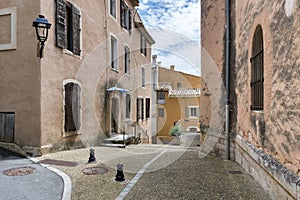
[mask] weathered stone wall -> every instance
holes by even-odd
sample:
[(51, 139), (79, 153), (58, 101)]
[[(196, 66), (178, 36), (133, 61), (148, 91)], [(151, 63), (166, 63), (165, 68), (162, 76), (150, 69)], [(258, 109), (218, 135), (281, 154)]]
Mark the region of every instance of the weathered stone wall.
[(270, 156), (264, 153), (262, 150), (258, 149), (239, 136), (237, 136), (235, 140), (235, 161), (241, 165), (260, 185), (269, 195), (273, 199), (286, 199), (291, 200), (300, 198), (300, 178), (295, 175), (289, 170), (276, 160)]
[[(238, 134), (255, 146), (263, 150), (282, 163), (289, 169), (299, 175), (300, 169), (300, 114), (299, 110), (300, 104), (300, 90), (299, 86), (300, 82), (299, 76), (300, 72), (299, 63), (300, 65), (299, 53), (300, 48), (297, 44), (300, 39), (300, 31), (299, 26), (300, 18), (298, 14), (300, 5), (298, 1), (281, 0), (279, 1), (248, 0), (241, 2), (237, 2), (236, 9), (236, 25), (237, 61), (236, 65), (238, 73), (237, 79), (238, 113)], [(250, 60), (252, 48), (252, 41), (255, 29), (259, 25), (261, 25), (263, 34), (264, 58), (264, 108), (263, 112), (250, 111), (251, 97), (250, 89), (251, 65)]]
[[(215, 1), (205, 0), (201, 2), (201, 43), (202, 47), (201, 54), (201, 74), (203, 81), (201, 92), (201, 125), (204, 129), (210, 126), (212, 115), (212, 110), (214, 107), (212, 100), (212, 94), (217, 100), (215, 101), (224, 100), (224, 93), (215, 94), (215, 89), (224, 90), (223, 79), (224, 58), (225, 54), (224, 51), (225, 15), (225, 3), (222, 1)], [(216, 112), (223, 116), (224, 112), (219, 108)], [(223, 126), (221, 121), (220, 126)], [(217, 81), (214, 79), (220, 79)]]

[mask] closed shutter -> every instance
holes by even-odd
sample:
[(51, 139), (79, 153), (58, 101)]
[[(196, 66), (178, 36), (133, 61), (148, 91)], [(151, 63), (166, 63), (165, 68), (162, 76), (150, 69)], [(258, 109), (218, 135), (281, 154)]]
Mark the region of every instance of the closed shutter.
[(200, 108), (197, 108), (196, 111), (196, 116), (199, 117), (200, 117)]
[(124, 0), (121, 0), (120, 3), (120, 23), (121, 27), (125, 27), (126, 29), (125, 24), (125, 18), (126, 12), (125, 5), (126, 7)]
[(72, 131), (76, 130), (73, 117), (72, 108), (72, 99), (73, 89), (74, 83), (67, 83), (65, 86), (65, 130), (66, 132), (71, 131)]
[(186, 118), (189, 118), (190, 114), (189, 115), (190, 111), (189, 113), (190, 109), (188, 108), (185, 109), (185, 114)]
[(76, 55), (80, 55), (81, 50), (80, 49), (80, 31), (81, 33), (80, 24), (80, 13), (78, 9), (74, 6), (72, 6), (72, 15), (73, 23), (72, 21), (73, 27), (72, 25), (73, 31), (73, 53)]
[(144, 99), (141, 99), (141, 119), (144, 120)]
[(136, 108), (137, 114), (136, 112), (137, 116), (136, 115), (137, 119), (137, 123), (139, 120), (140, 118), (141, 120), (140, 111), (140, 105), (141, 101), (140, 103), (140, 98), (137, 98)]
[(56, 31), (56, 46), (60, 47), (61, 48), (66, 48), (66, 0), (56, 0)]
[(72, 107), (74, 122), (76, 130), (79, 130), (80, 128), (80, 117), (81, 103), (80, 105), (81, 99), (80, 95), (81, 93), (81, 89), (79, 85), (78, 84), (74, 84), (72, 100)]
[(80, 103), (81, 101), (80, 97), (81, 89), (79, 85), (77, 84), (71, 83), (67, 83), (65, 86), (65, 127), (64, 127), (66, 132), (70, 131), (74, 131), (79, 130), (81, 125), (80, 122), (80, 111), (81, 107)]
[(146, 98), (146, 118), (150, 118), (150, 98)]
[(128, 94), (126, 94), (126, 118), (130, 118), (130, 108), (131, 110), (130, 105), (130, 95)]
[(128, 10), (129, 14), (129, 20), (128, 18), (129, 22), (129, 25), (128, 30), (131, 35), (132, 25), (132, 15), (131, 10)]
[(15, 124), (15, 113), (0, 113), (0, 142), (14, 142), (14, 138)]

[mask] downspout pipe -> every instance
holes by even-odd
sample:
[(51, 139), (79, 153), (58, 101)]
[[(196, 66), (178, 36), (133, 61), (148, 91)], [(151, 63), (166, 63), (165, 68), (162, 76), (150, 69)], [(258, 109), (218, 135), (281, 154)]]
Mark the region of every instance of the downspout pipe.
[(226, 20), (226, 50), (225, 61), (226, 75), (225, 73), (226, 79), (226, 95), (225, 114), (225, 118), (226, 116), (225, 123), (225, 159), (228, 160), (230, 159), (230, 146), (229, 127), (229, 115), (230, 97), (229, 80), (229, 76), (230, 56), (230, 0), (226, 0), (225, 4)]

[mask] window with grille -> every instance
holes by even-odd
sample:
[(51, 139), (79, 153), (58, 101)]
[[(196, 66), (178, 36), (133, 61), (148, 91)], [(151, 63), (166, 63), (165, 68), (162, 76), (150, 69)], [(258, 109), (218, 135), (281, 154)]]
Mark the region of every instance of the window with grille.
[(263, 110), (264, 98), (264, 65), (263, 61), (264, 57), (263, 44), (263, 38), (262, 27), (258, 26), (255, 31), (253, 39), (252, 48), (252, 57), (250, 58), (251, 66), (251, 85), (250, 83), (251, 89), (251, 110)]

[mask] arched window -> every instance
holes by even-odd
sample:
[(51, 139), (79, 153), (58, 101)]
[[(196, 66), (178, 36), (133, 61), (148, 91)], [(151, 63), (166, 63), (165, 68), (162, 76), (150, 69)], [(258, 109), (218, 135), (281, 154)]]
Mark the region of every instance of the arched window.
[(251, 110), (263, 110), (264, 98), (264, 58), (263, 41), (263, 37), (262, 28), (259, 24), (256, 29), (254, 34), (252, 46), (252, 57), (250, 58), (251, 66)]
[(76, 131), (80, 130), (81, 123), (81, 89), (80, 85), (74, 82), (67, 82), (64, 86), (64, 115), (65, 121), (64, 126), (64, 130), (65, 132)]

